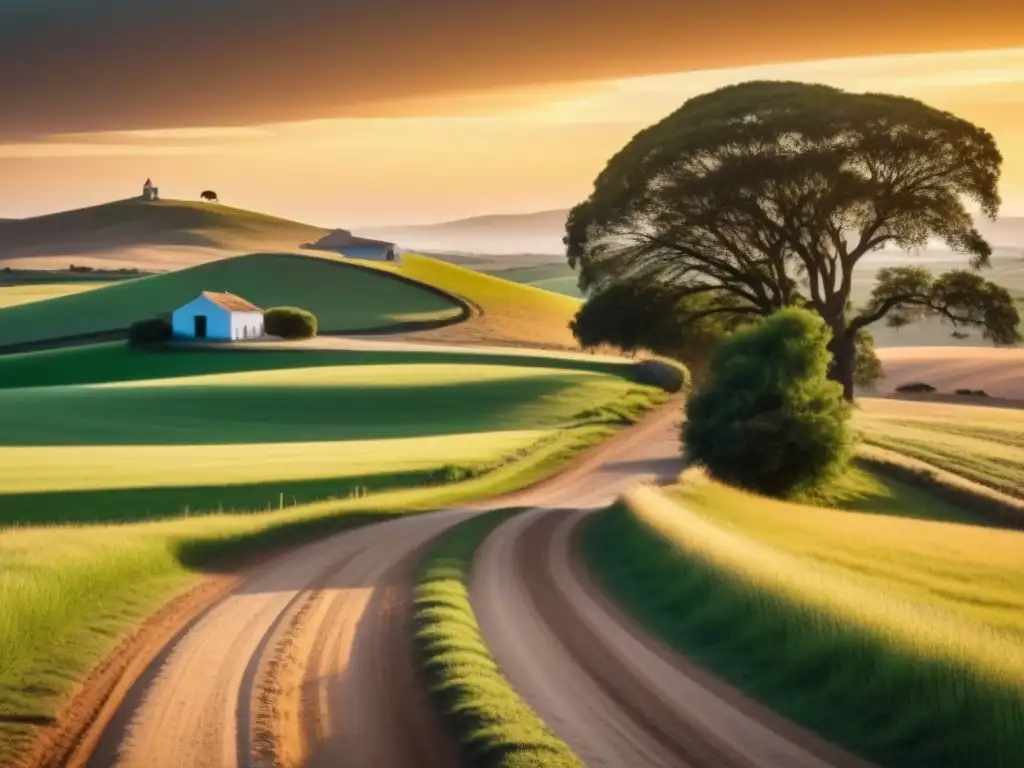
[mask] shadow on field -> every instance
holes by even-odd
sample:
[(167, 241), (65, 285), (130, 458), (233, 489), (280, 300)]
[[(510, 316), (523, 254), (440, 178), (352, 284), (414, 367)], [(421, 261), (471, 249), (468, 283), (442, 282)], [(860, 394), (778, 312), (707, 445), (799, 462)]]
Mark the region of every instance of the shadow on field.
[(536, 354), (510, 354), (466, 348), (465, 352), (418, 350), (329, 350), (302, 348), (290, 349), (243, 347), (172, 347), (134, 350), (119, 342), (60, 351), (49, 357), (0, 357), (0, 389), (135, 381), (217, 374), (320, 367), (349, 366), (434, 364), (511, 366), (596, 372), (633, 377), (638, 366), (634, 364)]
[[(276, 551), (370, 524), (410, 517), (394, 510), (382, 510), (298, 519), (258, 530), (218, 538), (185, 539), (176, 543), (174, 549), (175, 557), (188, 569), (201, 573), (231, 573), (254, 558), (271, 558)], [(268, 591), (267, 586), (258, 581), (242, 588), (249, 591)], [(280, 589), (307, 586), (304, 584), (283, 584), (274, 587)]]
[(433, 485), (445, 481), (435, 469), (337, 478), (290, 481), (276, 481), (228, 486), (188, 486), (91, 490), (87, 491), (54, 491), (0, 495), (0, 525), (54, 525), (152, 521), (161, 519), (203, 516), (227, 512), (248, 512), (258, 514), (297, 504), (340, 498), (372, 492)]
[[(389, 385), (380, 381), (346, 386), (337, 382), (305, 383), (301, 380), (253, 385), (144, 385), (137, 387), (42, 388), (0, 392), (0, 446), (60, 446), (205, 445), (342, 441), (423, 437), (522, 429), (524, 421), (534, 428), (544, 428), (572, 414), (574, 403), (566, 403), (562, 413), (547, 419), (546, 409), (552, 399), (590, 381), (582, 374), (570, 373), (553, 377), (431, 382), (409, 378)], [(539, 420), (524, 418), (532, 412), (538, 413)]]

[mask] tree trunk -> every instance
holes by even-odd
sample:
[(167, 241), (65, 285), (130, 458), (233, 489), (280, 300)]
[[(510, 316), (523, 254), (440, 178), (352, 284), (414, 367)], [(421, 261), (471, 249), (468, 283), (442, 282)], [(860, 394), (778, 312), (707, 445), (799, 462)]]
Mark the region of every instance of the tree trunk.
[(838, 329), (833, 332), (833, 338), (829, 345), (829, 349), (833, 356), (833, 360), (829, 373), (829, 377), (842, 385), (845, 399), (852, 403), (854, 399), (854, 377), (856, 349), (854, 339), (845, 329)]

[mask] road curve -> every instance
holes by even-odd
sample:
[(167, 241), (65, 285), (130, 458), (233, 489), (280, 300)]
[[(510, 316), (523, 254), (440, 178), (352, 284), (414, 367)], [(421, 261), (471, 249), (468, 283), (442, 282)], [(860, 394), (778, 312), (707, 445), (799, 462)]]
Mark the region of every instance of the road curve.
[(426, 696), (412, 659), (410, 603), (413, 571), (422, 547), (450, 526), (482, 509), (510, 505), (534, 507), (500, 527), (484, 544), (475, 570), (472, 597), (485, 635), (504, 672), (542, 717), (592, 766), (788, 766), (810, 768), (845, 764), (822, 749), (806, 749), (812, 739), (767, 713), (755, 717), (637, 631), (591, 585), (571, 550), (572, 533), (588, 509), (605, 503), (641, 478), (669, 479), (678, 473), (678, 407), (668, 406), (588, 453), (561, 475), (534, 488), (470, 508), (412, 516), (347, 532), (286, 552), (249, 573), (238, 588), (215, 604), (166, 648), (126, 696), (89, 755), (77, 756), (70, 765), (92, 768), (328, 768), (440, 768), (460, 765), (459, 757)]
[(574, 537), (586, 517), (607, 504), (642, 478), (670, 479), (680, 471), (677, 428), (663, 413), (623, 445), (620, 451), (590, 468), (573, 482), (551, 489), (535, 502), (536, 508), (510, 519), (493, 532), (478, 552), (472, 577), (471, 598), (485, 639), (506, 677), (530, 705), (588, 766), (672, 768), (868, 768), (868, 764), (830, 745), (751, 700), (648, 636), (596, 587), (578, 555)]
[(586, 455), (564, 474), (529, 491), (467, 509), (412, 516), (343, 533), (284, 553), (247, 574), (240, 586), (216, 603), (166, 647), (123, 699), (88, 753), (73, 755), (68, 765), (95, 768), (246, 768), (253, 766), (297, 764), (389, 768), (458, 764), (416, 679), (412, 663), (408, 616), (412, 567), (422, 546), (454, 523), (488, 506), (531, 503), (589, 480), (609, 455), (623, 458), (679, 413), (676, 408), (619, 434)]
[[(380, 658), (400, 635), (401, 647), (409, 648), (407, 626), (395, 627), (389, 605), (401, 563), (432, 537), (466, 516), (465, 512), (449, 511), (400, 519), (333, 536), (275, 558), (231, 595), (217, 603), (182, 637), (170, 646), (124, 701), (86, 764), (91, 768), (237, 768), (274, 764), (264, 759), (265, 748), (254, 735), (265, 682), (257, 679), (304, 601), (316, 603), (305, 612), (312, 635), (322, 640), (307, 658), (315, 674), (310, 685), (303, 684), (317, 708), (308, 714), (323, 724), (308, 747), (309, 765), (418, 765), (414, 744), (393, 738), (396, 719), (411, 707), (393, 708), (389, 699), (400, 660)], [(336, 743), (344, 750), (328, 756)], [(424, 698), (423, 717), (430, 711)]]

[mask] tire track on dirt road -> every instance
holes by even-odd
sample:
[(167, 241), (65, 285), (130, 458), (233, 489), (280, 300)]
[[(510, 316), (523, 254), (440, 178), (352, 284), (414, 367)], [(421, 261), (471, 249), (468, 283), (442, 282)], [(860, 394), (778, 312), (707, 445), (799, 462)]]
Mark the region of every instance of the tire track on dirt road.
[[(466, 512), (444, 512), (431, 515), (417, 515), (338, 534), (277, 557), (236, 590), (214, 606), (187, 632), (168, 648), (125, 698), (86, 764), (90, 768), (249, 768), (261, 763), (253, 753), (252, 714), (261, 705), (253, 700), (262, 688), (254, 673), (273, 646), (272, 639), (310, 591), (330, 599), (326, 615), (359, 629), (342, 634), (351, 645), (333, 645), (337, 671), (343, 676), (351, 665), (376, 664), (374, 642), (389, 632), (408, 641), (408, 627), (396, 627), (397, 614), (384, 603), (371, 603), (371, 598), (397, 603), (392, 589), (403, 583), (394, 569), (430, 539), (465, 516)], [(376, 716), (388, 725), (387, 713), (368, 706), (376, 700), (369, 696), (358, 699), (362, 725)], [(384, 628), (371, 634), (363, 632), (362, 619), (376, 609), (375, 622)], [(422, 717), (434, 715), (425, 703)], [(340, 716), (332, 707), (330, 717)]]
[(588, 766), (678, 768), (869, 768), (867, 763), (838, 749), (755, 702), (646, 634), (597, 588), (576, 550), (575, 536), (591, 510), (541, 508), (511, 519), (491, 534), (478, 555), (472, 586), (473, 603), (487, 643), (504, 673), (530, 705)]
[(104, 734), (88, 768), (257, 768), (300, 765), (317, 768), (432, 768), (462, 764), (431, 703), (413, 661), (411, 610), (412, 581), (421, 550), (431, 539), (476, 512), (498, 507), (533, 507), (503, 524), (483, 543), (472, 574), (471, 597), (485, 637), (502, 670), (525, 699), (590, 766), (814, 768), (861, 765), (739, 696), (647, 637), (594, 588), (572, 548), (573, 535), (589, 510), (602, 507), (642, 478), (671, 479), (679, 472), (677, 409), (669, 405), (583, 456), (562, 474), (534, 488), (464, 509), (417, 515), (342, 533), (292, 550), (269, 561), (172, 644), (126, 699)]

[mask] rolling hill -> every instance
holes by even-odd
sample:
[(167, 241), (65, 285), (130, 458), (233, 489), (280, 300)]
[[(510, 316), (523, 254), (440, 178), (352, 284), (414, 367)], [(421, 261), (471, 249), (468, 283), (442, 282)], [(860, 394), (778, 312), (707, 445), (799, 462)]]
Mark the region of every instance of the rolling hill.
[(0, 339), (5, 346), (126, 329), (133, 321), (169, 312), (205, 290), (229, 290), (265, 308), (277, 305), (298, 305), (316, 313), (322, 332), (368, 330), (401, 323), (455, 320), (463, 316), (464, 308), (455, 300), (384, 271), (365, 268), (339, 258), (269, 253), (261, 253), (221, 259), (181, 270), (121, 282), (90, 291), (0, 310)]
[(110, 268), (131, 267), (152, 270), (189, 266), (225, 256), (252, 251), (293, 250), (326, 234), (327, 230), (267, 215), (216, 204), (182, 201), (147, 202), (137, 199), (128, 199), (75, 210), (16, 220), (0, 221), (0, 266), (47, 269), (66, 268), (69, 263)]
[(464, 298), (477, 309), (466, 322), (415, 333), (426, 340), (471, 344), (505, 344), (562, 349), (578, 350), (579, 346), (569, 329), (569, 324), (580, 305), (581, 300), (525, 284), (517, 283), (417, 254), (406, 254), (403, 258), (401, 274), (441, 290)]
[[(451, 362), (395, 362), (380, 354), (357, 365), (318, 365), (79, 385), (6, 389), (0, 392), (0, 418), (6, 426), (0, 441), (0, 523), (130, 519), (179, 514), (184, 510), (264, 509), (284, 495), (292, 503), (344, 495), (356, 484), (364, 489), (444, 482), (444, 468), (452, 465), (470, 474), (567, 431), (593, 427), (624, 398), (654, 393), (617, 374), (515, 364), (477, 364), (472, 357)], [(216, 365), (219, 356), (262, 365), (263, 353), (194, 353), (178, 356)], [(307, 355), (293, 353), (285, 365), (300, 363)]]

